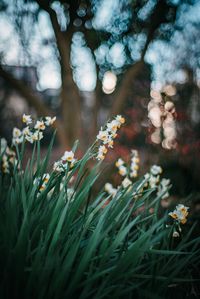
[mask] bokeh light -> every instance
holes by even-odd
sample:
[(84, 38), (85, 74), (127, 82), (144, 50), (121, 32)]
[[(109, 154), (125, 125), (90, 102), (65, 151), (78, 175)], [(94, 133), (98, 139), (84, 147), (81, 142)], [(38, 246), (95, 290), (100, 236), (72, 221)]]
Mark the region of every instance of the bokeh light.
[(115, 74), (110, 71), (107, 71), (104, 75), (102, 83), (102, 88), (103, 92), (107, 94), (111, 94), (115, 89), (117, 81), (117, 78)]

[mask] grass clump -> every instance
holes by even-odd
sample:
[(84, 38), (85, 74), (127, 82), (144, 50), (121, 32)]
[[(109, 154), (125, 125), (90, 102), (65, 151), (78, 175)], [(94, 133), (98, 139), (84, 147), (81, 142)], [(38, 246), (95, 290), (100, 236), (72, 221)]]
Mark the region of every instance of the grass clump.
[[(188, 217), (188, 208), (180, 204), (173, 212), (159, 215), (158, 211), (160, 200), (165, 197), (169, 189), (169, 183), (166, 179), (160, 180), (161, 168), (155, 165), (151, 168), (150, 173), (140, 179), (136, 179), (139, 160), (137, 151), (132, 151), (130, 168), (121, 158), (116, 164), (124, 178), (121, 185), (115, 188), (109, 182), (97, 194), (93, 192), (94, 184), (102, 174), (100, 166), (109, 148), (113, 146), (113, 142), (117, 131), (124, 122), (123, 118), (119, 116), (100, 131), (95, 142), (80, 160), (76, 159), (77, 142), (70, 151), (66, 151), (59, 161), (55, 162), (51, 170), (47, 173), (50, 154), (53, 146), (53, 138), (47, 152), (46, 157), (42, 160), (40, 156), (40, 142), (46, 125), (51, 124), (51, 118), (42, 119), (34, 124), (30, 117), (24, 115), (23, 120), (28, 124), (25, 131), (15, 131), (13, 138), (13, 149), (9, 148), (4, 140), (1, 140), (0, 207), (0, 297), (5, 299), (12, 298), (50, 298), (54, 299), (75, 298), (85, 299), (94, 298), (176, 298), (193, 298), (198, 297), (197, 290), (198, 281), (197, 272), (199, 261), (199, 238), (192, 239), (191, 235), (194, 226), (188, 228), (185, 224)], [(33, 143), (33, 149), (32, 156), (23, 170), (23, 158), (27, 141)], [(93, 161), (93, 166), (89, 171), (87, 165)]]

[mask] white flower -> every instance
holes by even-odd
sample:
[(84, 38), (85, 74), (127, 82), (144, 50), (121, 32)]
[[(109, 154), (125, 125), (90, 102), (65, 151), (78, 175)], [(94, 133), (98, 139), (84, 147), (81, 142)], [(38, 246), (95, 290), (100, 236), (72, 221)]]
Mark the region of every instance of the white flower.
[(177, 221), (183, 224), (185, 224), (187, 220), (186, 218), (188, 215), (188, 211), (189, 207), (184, 206), (183, 204), (178, 204), (180, 205), (177, 205), (175, 210), (172, 212), (168, 213), (169, 217), (170, 216)]
[(107, 142), (108, 136), (108, 132), (105, 130), (100, 130), (97, 136), (97, 140), (98, 139), (104, 142)]
[(132, 170), (130, 173), (130, 177), (132, 178), (136, 178), (138, 176), (138, 172), (136, 170)]
[(105, 159), (105, 155), (102, 153), (98, 153), (96, 158), (98, 161), (103, 160)]
[(25, 135), (25, 138), (28, 142), (33, 143), (34, 142), (33, 137), (33, 135), (30, 131), (28, 135)]
[(28, 132), (30, 133), (27, 135), (25, 135), (25, 138), (28, 142), (33, 143), (33, 142), (41, 140), (43, 137), (43, 132), (37, 131), (33, 132), (35, 133)]
[(176, 231), (173, 232), (173, 237), (175, 237), (176, 238), (180, 236), (180, 234)]
[(72, 162), (72, 161), (74, 158), (74, 153), (71, 151), (65, 151), (63, 156), (61, 158), (62, 161)]
[(29, 115), (23, 114), (22, 121), (27, 124), (27, 125), (32, 123), (31, 115)]
[(156, 175), (154, 176), (161, 174), (162, 172), (162, 168), (160, 166), (154, 165), (153, 165), (150, 170), (150, 173), (151, 171), (152, 175)]
[(14, 137), (12, 141), (14, 145), (19, 144), (21, 144), (23, 141), (23, 136), (21, 136), (16, 138), (15, 139)]
[(107, 123), (107, 128), (108, 132), (112, 132), (116, 133), (116, 132), (118, 128), (119, 122), (115, 120), (110, 121), (112, 122)]
[(46, 183), (49, 181), (50, 177), (51, 176), (47, 173), (46, 172), (43, 176), (43, 182)]
[(113, 137), (110, 135), (107, 140), (108, 141), (103, 142), (106, 144), (107, 144), (109, 148), (113, 148), (114, 140), (113, 142)]
[(134, 178), (138, 176), (139, 164), (139, 160), (140, 162), (138, 155), (138, 151), (136, 150), (131, 150), (131, 156), (132, 154), (131, 160), (130, 171), (131, 169), (130, 176), (130, 177), (134, 177)]
[(105, 156), (105, 155), (107, 152), (107, 147), (106, 149), (105, 145), (103, 145), (99, 147), (97, 157), (96, 156), (97, 160), (104, 160)]
[(40, 130), (44, 130), (45, 129), (45, 125), (43, 121), (37, 121), (34, 127), (35, 129)]
[(126, 177), (122, 182), (122, 186), (125, 188), (126, 188), (132, 184), (131, 180)]
[(118, 127), (119, 127), (123, 124), (125, 123), (125, 118), (120, 115), (117, 115), (115, 119), (118, 123)]
[(126, 176), (127, 172), (127, 168), (126, 167), (122, 165), (122, 166), (119, 167), (119, 174), (122, 176)]
[(43, 132), (37, 131), (36, 131), (32, 134), (32, 140), (35, 141), (40, 141), (43, 137)]
[(21, 136), (22, 134), (21, 130), (19, 130), (19, 129), (15, 127), (13, 130), (13, 138), (17, 138)]
[(163, 178), (160, 183), (158, 187), (158, 189), (157, 196), (161, 196), (162, 194), (162, 199), (164, 199), (168, 197), (169, 197), (169, 192), (167, 191), (169, 187), (170, 183), (170, 180), (165, 178)]
[(58, 161), (54, 163), (53, 168), (54, 171), (61, 172), (63, 171), (63, 167), (61, 166), (63, 166), (61, 161)]
[(136, 163), (131, 163), (130, 169), (133, 171), (137, 171), (139, 168), (138, 164)]
[(52, 117), (47, 116), (46, 118), (45, 116), (45, 124), (48, 126), (52, 125), (55, 121), (56, 119), (56, 117), (50, 118)]
[(115, 162), (116, 167), (118, 167), (122, 166), (125, 162), (120, 158), (116, 161), (116, 164)]
[(22, 131), (17, 128), (14, 128), (13, 131), (13, 137), (12, 142), (14, 145), (19, 144), (23, 142), (23, 138)]
[(102, 154), (106, 154), (107, 153), (107, 149), (103, 144), (101, 147), (100, 145), (98, 152)]
[(25, 136), (30, 134), (30, 130), (28, 126), (24, 128), (22, 132), (24, 134), (22, 135), (26, 135)]
[(163, 188), (168, 188), (170, 184), (170, 179), (163, 178), (160, 183)]
[(107, 183), (106, 182), (104, 189), (105, 187), (105, 191), (109, 194), (114, 197), (116, 195), (117, 191), (117, 189), (116, 189), (111, 185), (113, 184)]
[(148, 174), (147, 172), (144, 176), (145, 181), (146, 180), (149, 180), (150, 176), (149, 172)]
[(160, 176), (156, 176), (150, 175), (149, 182), (149, 184), (151, 188), (155, 188), (159, 182), (160, 178)]

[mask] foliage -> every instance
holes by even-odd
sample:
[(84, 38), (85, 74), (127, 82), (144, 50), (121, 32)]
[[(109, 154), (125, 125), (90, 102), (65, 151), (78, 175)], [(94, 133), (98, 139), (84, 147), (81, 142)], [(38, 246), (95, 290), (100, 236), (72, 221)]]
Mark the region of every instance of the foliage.
[[(193, 227), (189, 228), (184, 227), (179, 238), (173, 238), (175, 228), (180, 230), (180, 223), (169, 218), (167, 214), (160, 217), (158, 212), (160, 200), (164, 194), (155, 195), (155, 188), (146, 188), (141, 193), (141, 188), (146, 184), (146, 180), (142, 178), (127, 186), (120, 186), (113, 197), (106, 193), (103, 188), (95, 196), (93, 192), (94, 184), (102, 174), (101, 166), (102, 160), (96, 162), (97, 152), (97, 139), (80, 160), (75, 160), (72, 166), (70, 161), (73, 157), (77, 147), (76, 142), (71, 152), (64, 153), (66, 167), (60, 171), (54, 170), (47, 176), (48, 163), (54, 141), (53, 137), (45, 158), (41, 160), (40, 153), (40, 139), (34, 142), (32, 155), (23, 171), (22, 167), (24, 154), (26, 145), (25, 140), (20, 144), (15, 143), (17, 158), (9, 174), (1, 170), (0, 177), (0, 253), (1, 277), (0, 294), (1, 298), (99, 298), (170, 298), (176, 294), (180, 299), (195, 292), (196, 272), (199, 262), (199, 238), (191, 238)], [(1, 148), (1, 161), (6, 149)], [(89, 170), (88, 166), (92, 159), (93, 167)], [(158, 171), (158, 167), (153, 166), (154, 172)]]

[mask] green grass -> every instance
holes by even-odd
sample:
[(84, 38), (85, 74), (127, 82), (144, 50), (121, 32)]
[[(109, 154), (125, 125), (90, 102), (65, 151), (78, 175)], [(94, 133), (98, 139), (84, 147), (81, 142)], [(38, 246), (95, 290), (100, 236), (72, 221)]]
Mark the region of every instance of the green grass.
[[(196, 287), (199, 283), (197, 271), (199, 264), (199, 244), (200, 238), (192, 239), (192, 229), (185, 228), (180, 239), (171, 238), (173, 226), (166, 226), (169, 221), (168, 214), (158, 215), (160, 198), (154, 195), (154, 190), (147, 189), (137, 200), (132, 197), (142, 179), (137, 181), (129, 190), (120, 188), (114, 198), (106, 205), (109, 197), (102, 187), (98, 194), (94, 196), (93, 188), (99, 176), (103, 176), (100, 166), (101, 162), (94, 163), (92, 169), (88, 170), (88, 163), (94, 154), (94, 145), (90, 148), (82, 159), (77, 161), (73, 169), (62, 173), (51, 171), (49, 180), (46, 187), (42, 192), (38, 192), (39, 186), (33, 183), (36, 177), (42, 177), (47, 171), (48, 163), (53, 144), (53, 139), (45, 159), (41, 161), (40, 154), (40, 143), (35, 144), (32, 156), (22, 173), (21, 169), (25, 147), (24, 143), (17, 148), (18, 158), (18, 163), (10, 174), (0, 173), (0, 294), (0, 298), (5, 299), (26, 298), (55, 299), (78, 298), (82, 299), (91, 298), (99, 299), (110, 298), (198, 298)], [(73, 186), (74, 192), (69, 196), (68, 188)], [(70, 179), (75, 174), (75, 180), (71, 184)], [(149, 211), (150, 207), (155, 209), (153, 215)], [(138, 213), (139, 208), (143, 206), (144, 210)]]

